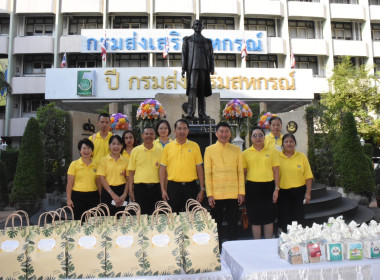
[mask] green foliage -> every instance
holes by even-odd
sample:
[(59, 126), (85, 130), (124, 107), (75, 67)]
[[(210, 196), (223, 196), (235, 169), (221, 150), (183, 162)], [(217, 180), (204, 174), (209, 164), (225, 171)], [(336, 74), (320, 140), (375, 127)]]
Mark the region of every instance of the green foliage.
[(16, 170), (19, 152), (19, 150), (8, 148), (7, 149), (7, 150), (1, 152), (1, 156), (0, 160), (3, 161), (7, 170), (8, 178), (9, 181), (13, 181)]
[(22, 139), (16, 171), (14, 179), (14, 183), (10, 198), (12, 203), (17, 202), (23, 202), (26, 200), (32, 200), (43, 197), (45, 193), (44, 178), (44, 173), (43, 146), (41, 137), (39, 124), (35, 118), (30, 118), (28, 122)]
[(8, 182), (8, 176), (7, 171), (5, 165), (1, 160), (0, 162), (0, 203), (6, 205), (9, 203), (9, 199)]
[(338, 173), (337, 181), (338, 185), (343, 186), (346, 192), (352, 192), (356, 194), (371, 196), (375, 188), (373, 170), (371, 161), (364, 153), (359, 140), (354, 115), (349, 112), (343, 113), (342, 128), (343, 128), (337, 144), (335, 148), (334, 159), (334, 164)]
[(371, 160), (373, 156), (373, 148), (372, 144), (368, 143), (365, 143), (363, 149), (364, 152)]
[(61, 178), (65, 176), (69, 165), (71, 161), (71, 148), (70, 125), (70, 120), (68, 112), (67, 112), (55, 107), (55, 103), (51, 103), (37, 109), (37, 117), (43, 137), (44, 146), (45, 186), (47, 192), (54, 192), (54, 185), (57, 181), (62, 187), (65, 182), (61, 182)]
[(349, 57), (343, 57), (340, 63), (335, 66), (333, 70), (333, 74), (329, 80), (330, 91), (322, 95), (321, 103), (329, 108), (325, 113), (331, 122), (330, 129), (338, 131), (342, 126), (342, 117), (345, 112), (352, 112), (357, 122), (357, 128), (360, 135), (367, 139), (373, 138), (376, 143), (380, 144), (380, 119), (374, 120), (370, 113), (379, 111), (380, 105), (380, 95), (377, 91), (377, 77), (373, 74), (373, 66), (369, 67), (364, 65), (358, 66), (354, 66)]

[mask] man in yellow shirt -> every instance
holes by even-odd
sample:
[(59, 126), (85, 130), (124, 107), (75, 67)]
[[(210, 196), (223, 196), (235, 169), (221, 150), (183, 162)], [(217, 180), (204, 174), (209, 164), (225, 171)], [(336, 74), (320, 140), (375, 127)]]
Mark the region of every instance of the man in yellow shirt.
[[(189, 125), (186, 119), (180, 119), (174, 124), (176, 140), (166, 145), (161, 156), (160, 177), (161, 191), (163, 200), (167, 201), (172, 208), (173, 212), (177, 212), (184, 211), (186, 201), (191, 198), (196, 199), (200, 202), (203, 200), (205, 188), (204, 187), (204, 177), (202, 156), (198, 144), (187, 139), (189, 131)], [(196, 180), (199, 179), (200, 191)], [(167, 178), (168, 182), (167, 187), (165, 183)]]
[(154, 145), (155, 133), (153, 127), (145, 127), (142, 134), (143, 144), (136, 147), (132, 150), (128, 167), (129, 172), (128, 183), (129, 193), (131, 201), (136, 202), (140, 205), (142, 214), (147, 214), (151, 215), (155, 209), (155, 205), (157, 201), (161, 200), (161, 194), (159, 174), (160, 160), (163, 150), (161, 145)]
[(228, 240), (237, 240), (237, 232), (239, 207), (244, 201), (245, 190), (244, 181), (243, 159), (241, 151), (239, 147), (229, 143), (231, 136), (230, 124), (221, 121), (216, 127), (215, 135), (218, 139), (216, 143), (206, 148), (205, 153), (204, 165), (205, 171), (206, 188), (209, 204), (212, 208), (211, 213), (217, 224), (219, 235), (221, 234), (224, 209), (225, 207), (228, 226)]
[(98, 118), (98, 122), (97, 125), (99, 129), (99, 132), (90, 136), (89, 139), (94, 143), (93, 160), (96, 164), (99, 164), (101, 159), (105, 156), (109, 154), (109, 140), (110, 138), (113, 134), (109, 131), (110, 125), (110, 116), (106, 113), (101, 113)]

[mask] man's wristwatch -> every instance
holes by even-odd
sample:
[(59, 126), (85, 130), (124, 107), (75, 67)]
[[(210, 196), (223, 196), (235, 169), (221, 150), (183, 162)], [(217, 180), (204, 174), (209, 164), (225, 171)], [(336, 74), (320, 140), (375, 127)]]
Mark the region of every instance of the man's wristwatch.
[(201, 188), (201, 191), (206, 191), (206, 188)]
[(279, 187), (275, 187), (275, 190), (280, 190), (280, 188)]

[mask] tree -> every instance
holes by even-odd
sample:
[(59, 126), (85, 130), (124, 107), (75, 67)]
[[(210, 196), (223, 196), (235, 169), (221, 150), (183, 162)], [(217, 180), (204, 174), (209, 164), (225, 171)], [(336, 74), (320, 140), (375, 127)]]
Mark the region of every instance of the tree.
[(342, 126), (342, 120), (344, 112), (352, 112), (357, 122), (358, 133), (366, 139), (373, 138), (376, 143), (380, 144), (380, 119), (376, 120), (371, 116), (371, 112), (378, 112), (380, 107), (380, 96), (377, 86), (379, 82), (376, 75), (372, 74), (374, 66), (364, 66), (366, 65), (357, 66), (353, 65), (349, 57), (342, 57), (341, 61), (334, 67), (333, 74), (329, 80), (330, 91), (322, 95), (321, 103), (328, 108), (325, 113), (325, 118), (330, 122), (329, 127), (330, 131), (339, 131)]
[(11, 194), (10, 199), (12, 203), (24, 202), (27, 200), (33, 200), (43, 198), (45, 194), (44, 177), (44, 171), (43, 148), (39, 124), (35, 118), (30, 118), (25, 129), (20, 148), (16, 171), (14, 179), (14, 183)]
[(371, 196), (375, 188), (374, 173), (371, 160), (368, 156), (366, 156), (360, 142), (357, 131), (355, 119), (353, 113), (349, 112), (343, 113), (342, 128), (341, 133), (337, 144), (335, 148), (334, 159), (334, 164), (338, 173), (337, 180), (338, 185), (343, 186), (346, 192), (353, 192), (362, 195)]
[(8, 177), (6, 168), (4, 163), (0, 160), (0, 210), (3, 210), (3, 207), (9, 203), (8, 183)]
[(45, 186), (47, 192), (54, 192), (54, 184), (57, 182), (62, 184), (61, 179), (66, 173), (71, 160), (71, 150), (70, 127), (70, 122), (69, 115), (67, 112), (55, 107), (55, 103), (51, 103), (37, 109), (37, 117), (43, 137), (44, 148)]

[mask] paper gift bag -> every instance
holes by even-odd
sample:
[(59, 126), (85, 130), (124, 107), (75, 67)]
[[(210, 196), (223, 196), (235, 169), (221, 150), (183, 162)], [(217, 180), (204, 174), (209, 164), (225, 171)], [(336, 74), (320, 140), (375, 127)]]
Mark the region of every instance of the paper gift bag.
[[(27, 250), (28, 262), (27, 279), (62, 279), (67, 278), (66, 271), (66, 239), (65, 234), (66, 228), (58, 220), (56, 224), (54, 220), (58, 213), (55, 212), (47, 212), (40, 215), (38, 222), (38, 226), (29, 230), (29, 234), (27, 239), (28, 243)], [(47, 220), (48, 215), (52, 218), (52, 223), (48, 225)]]
[(81, 226), (71, 227), (67, 232), (67, 278), (100, 278), (105, 277), (105, 241), (102, 240), (103, 227), (100, 223), (100, 221), (95, 212), (87, 211), (82, 216), (81, 221), (89, 215), (91, 216)]
[(163, 214), (159, 214), (159, 208), (153, 212), (153, 213), (148, 222), (148, 225), (143, 227), (142, 232), (144, 239), (143, 245), (144, 255), (144, 275), (162, 275), (181, 274), (182, 259), (180, 249), (182, 232), (182, 228), (179, 220), (179, 216), (166, 212)]
[(190, 214), (190, 221), (184, 216), (182, 216), (183, 234), (183, 244), (184, 270), (188, 274), (208, 272), (221, 270), (217, 224), (211, 219), (204, 208), (200, 207), (194, 207)]
[[(140, 226), (139, 215), (133, 216), (127, 211), (119, 211), (114, 218), (114, 225), (107, 228), (104, 233), (104, 237), (106, 240), (106, 277), (118, 277), (141, 276), (145, 275), (143, 267), (144, 259), (142, 248), (143, 236)], [(119, 215), (121, 215), (121, 219), (117, 219)]]
[[(26, 279), (27, 267), (26, 244), (26, 238), (28, 234), (28, 227), (22, 226), (22, 219), (20, 215), (16, 214), (12, 214), (7, 217), (4, 229), (0, 231), (0, 274), (3, 279)], [(20, 219), (21, 223), (21, 226), (17, 227), (14, 226), (14, 218)], [(9, 221), (12, 221), (12, 227), (7, 227)], [(29, 226), (29, 222), (27, 219), (27, 223)]]

